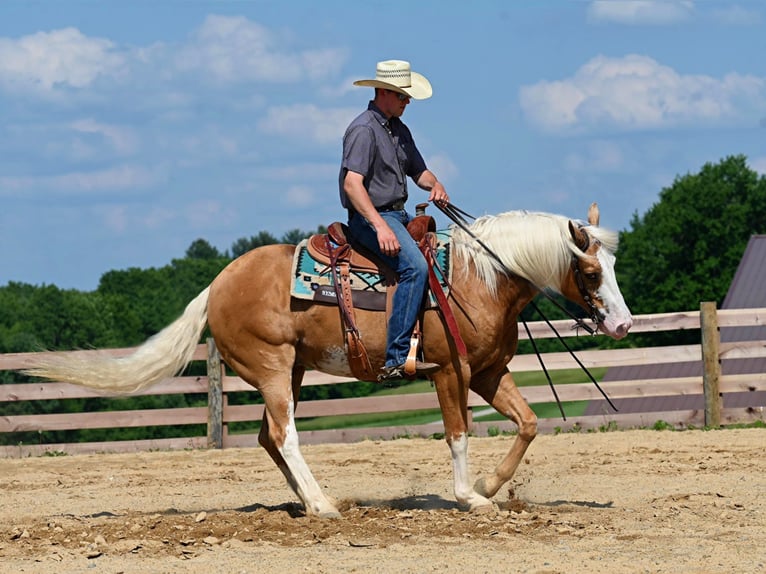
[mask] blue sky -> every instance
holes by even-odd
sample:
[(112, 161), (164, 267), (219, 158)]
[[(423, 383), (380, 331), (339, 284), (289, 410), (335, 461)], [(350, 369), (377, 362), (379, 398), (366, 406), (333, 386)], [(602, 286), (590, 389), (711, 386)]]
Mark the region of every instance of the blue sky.
[[(750, 168), (766, 174), (766, 4), (753, 1), (445, 1), (138, 0), (131, 2), (80, 0), (1, 0), (0, 17), (0, 286), (12, 281), (94, 290), (102, 274), (112, 269), (159, 267), (183, 255), (194, 239), (203, 238), (224, 252), (238, 239), (266, 230), (278, 237), (290, 229), (310, 230), (346, 216), (338, 204), (337, 178), (342, 134), (350, 120), (365, 108), (373, 90), (351, 86), (354, 80), (373, 77), (377, 60), (404, 59), (433, 83), (434, 97), (410, 103), (404, 116), (430, 168), (444, 183), (455, 205), (475, 215), (518, 209), (548, 211), (583, 219), (592, 200), (600, 203), (603, 226), (628, 230), (633, 214), (643, 215), (675, 179), (734, 153), (747, 155)], [(426, 195), (413, 185), (411, 207)]]

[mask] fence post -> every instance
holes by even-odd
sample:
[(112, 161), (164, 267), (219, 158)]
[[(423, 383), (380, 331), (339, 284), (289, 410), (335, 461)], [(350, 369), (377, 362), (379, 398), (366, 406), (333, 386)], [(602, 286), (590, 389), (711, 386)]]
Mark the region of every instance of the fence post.
[(207, 440), (208, 448), (223, 449), (223, 369), (220, 355), (215, 344), (214, 338), (207, 338), (208, 409)]
[(719, 389), (721, 367), (719, 355), (720, 331), (718, 326), (716, 304), (715, 302), (701, 302), (700, 309), (701, 344), (703, 368), (703, 389), (705, 405), (705, 426), (715, 428), (720, 427), (722, 401)]

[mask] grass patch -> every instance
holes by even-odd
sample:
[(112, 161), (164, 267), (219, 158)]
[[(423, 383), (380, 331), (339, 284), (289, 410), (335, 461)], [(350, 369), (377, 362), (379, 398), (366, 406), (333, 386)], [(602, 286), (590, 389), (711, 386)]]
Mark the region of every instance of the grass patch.
[[(591, 382), (585, 372), (580, 369), (565, 369), (567, 370), (549, 371), (554, 386), (565, 384), (587, 383)], [(513, 373), (513, 377), (518, 387), (536, 386), (549, 384), (543, 372), (530, 371), (530, 372)], [(600, 382), (607, 371), (606, 367), (588, 369), (596, 380)]]
[[(412, 426), (425, 424), (441, 420), (441, 413), (439, 409), (426, 409), (424, 410), (359, 414), (297, 419), (296, 424), (299, 431), (397, 426)], [(429, 381), (414, 381), (390, 388), (381, 388), (366, 396), (388, 396), (435, 392), (434, 385)], [(568, 369), (550, 372), (551, 378), (555, 386), (591, 382), (581, 369)], [(514, 373), (514, 379), (518, 387), (549, 385), (544, 372), (526, 372)], [(561, 414), (555, 400), (551, 402), (532, 404), (531, 408), (540, 419), (551, 418), (560, 418)], [(589, 401), (571, 401), (562, 403), (566, 417), (582, 416)], [(260, 427), (260, 422), (231, 423), (228, 430), (232, 434), (256, 432)], [(495, 412), (490, 406), (486, 408), (492, 411), (484, 415), (474, 416), (474, 420), (478, 422), (505, 421), (507, 418)], [(598, 382), (602, 379), (607, 368), (593, 368), (590, 372)]]
[(310, 419), (296, 420), (296, 426), (299, 431), (350, 428), (360, 428), (394, 426), (405, 426), (427, 424), (441, 419), (441, 411), (437, 409), (428, 409), (411, 411), (387, 413), (376, 413), (352, 415), (321, 417)]
[[(561, 413), (556, 402), (549, 402), (547, 403), (537, 403), (530, 406), (539, 419), (554, 418), (561, 418)], [(582, 416), (584, 413), (589, 401), (572, 401), (568, 402), (562, 402), (562, 407), (566, 416), (569, 417)], [(474, 416), (474, 421), (479, 422), (504, 421), (509, 419), (494, 411), (485, 415)]]

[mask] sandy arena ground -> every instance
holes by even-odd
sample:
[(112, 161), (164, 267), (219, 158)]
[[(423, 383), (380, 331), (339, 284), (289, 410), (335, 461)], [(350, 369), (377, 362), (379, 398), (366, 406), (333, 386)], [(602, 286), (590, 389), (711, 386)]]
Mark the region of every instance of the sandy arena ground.
[[(599, 573), (745, 573), (766, 571), (766, 429), (709, 431), (634, 431), (537, 437), (513, 481), (496, 495), (497, 509), (487, 513), (466, 513), (453, 502), (450, 455), (444, 441), (419, 439), (303, 447), (304, 453), (321, 485), (340, 502), (344, 516), (337, 521), (306, 517), (274, 465), (262, 449), (87, 455), (0, 460), (0, 572), (47, 574), (78, 573), (239, 573), (264, 572), (337, 573), (342, 572)], [(471, 469), (474, 474), (492, 469), (511, 444), (509, 436), (470, 440)]]

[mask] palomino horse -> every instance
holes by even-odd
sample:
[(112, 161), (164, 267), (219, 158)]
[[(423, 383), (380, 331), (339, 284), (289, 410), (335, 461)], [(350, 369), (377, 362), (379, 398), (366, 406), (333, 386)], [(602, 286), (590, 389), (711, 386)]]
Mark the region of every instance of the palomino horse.
[[(542, 288), (556, 291), (585, 308), (597, 321), (598, 329), (616, 339), (626, 336), (633, 320), (617, 285), (614, 268), (618, 234), (598, 227), (598, 207), (593, 203), (588, 215), (589, 225), (546, 213), (513, 212), (481, 217), (467, 229), (453, 228), (453, 277), (449, 301), (467, 349), (467, 357), (459, 357), (442, 316), (435, 309), (424, 312), (422, 344), (425, 360), (443, 365), (432, 377), (443, 416), (446, 440), (452, 455), (455, 498), (464, 508), (477, 509), (492, 505), (490, 498), (510, 479), (537, 431), (537, 419), (516, 386), (507, 366), (517, 349), (518, 315)], [(190, 303), (180, 318), (144, 343), (132, 355), (120, 358), (50, 359), (30, 370), (31, 374), (115, 392), (135, 392), (176, 374), (189, 362), (207, 322), (223, 359), (239, 376), (261, 392), (266, 405), (259, 441), (278, 466), (309, 514), (335, 518), (341, 514), (316, 481), (300, 451), (294, 416), (304, 372), (309, 368), (340, 376), (350, 376), (338, 308), (290, 297), (291, 267), (295, 246), (273, 244), (250, 251), (229, 264), (213, 282)], [(467, 398), (469, 387), (519, 427), (509, 451), (492, 473), (470, 485), (467, 454)], [(356, 316), (374, 370), (384, 363), (385, 314), (357, 309)], [(485, 245), (502, 260), (502, 265), (487, 253)]]

